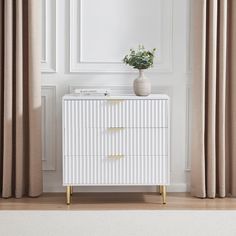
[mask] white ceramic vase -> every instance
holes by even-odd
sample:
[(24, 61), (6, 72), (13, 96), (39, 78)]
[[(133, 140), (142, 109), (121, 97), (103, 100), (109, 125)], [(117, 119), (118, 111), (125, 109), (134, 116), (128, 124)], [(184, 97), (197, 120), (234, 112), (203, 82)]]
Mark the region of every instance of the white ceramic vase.
[(141, 68), (139, 71), (139, 77), (134, 80), (133, 85), (134, 93), (138, 96), (147, 96), (151, 94), (151, 83), (149, 78), (145, 77), (144, 72), (143, 68), (142, 70)]

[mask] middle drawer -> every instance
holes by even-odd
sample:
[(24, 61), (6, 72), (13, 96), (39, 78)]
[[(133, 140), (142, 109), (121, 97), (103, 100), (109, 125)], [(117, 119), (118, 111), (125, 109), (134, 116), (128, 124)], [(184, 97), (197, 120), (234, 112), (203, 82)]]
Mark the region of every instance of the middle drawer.
[(64, 156), (114, 156), (118, 155), (131, 156), (168, 156), (168, 128), (123, 128), (115, 127), (113, 128), (85, 128), (74, 130), (69, 131), (71, 132), (65, 132), (64, 147)]

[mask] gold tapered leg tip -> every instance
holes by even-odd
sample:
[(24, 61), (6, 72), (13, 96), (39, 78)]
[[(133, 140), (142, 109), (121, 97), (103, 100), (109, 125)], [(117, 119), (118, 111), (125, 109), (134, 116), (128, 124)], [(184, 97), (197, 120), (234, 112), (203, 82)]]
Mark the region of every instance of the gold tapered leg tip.
[(70, 205), (71, 201), (71, 187), (69, 186), (67, 186), (66, 197), (66, 204), (69, 205)]
[(166, 204), (166, 186), (162, 186), (161, 189), (162, 189), (161, 193), (162, 191), (162, 200), (163, 204)]

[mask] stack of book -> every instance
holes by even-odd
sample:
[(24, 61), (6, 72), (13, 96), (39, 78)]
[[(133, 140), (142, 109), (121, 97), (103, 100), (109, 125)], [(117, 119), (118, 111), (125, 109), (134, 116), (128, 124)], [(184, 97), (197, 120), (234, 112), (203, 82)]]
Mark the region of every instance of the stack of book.
[(75, 88), (74, 93), (82, 96), (109, 96), (111, 93), (112, 92), (108, 89), (76, 89)]

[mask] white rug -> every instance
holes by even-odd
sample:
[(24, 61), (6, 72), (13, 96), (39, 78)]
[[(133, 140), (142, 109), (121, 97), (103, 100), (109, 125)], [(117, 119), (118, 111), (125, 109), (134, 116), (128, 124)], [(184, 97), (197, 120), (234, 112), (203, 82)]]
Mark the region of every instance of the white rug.
[(166, 236), (170, 235), (177, 236), (190, 236), (194, 235), (203, 236), (236, 236), (236, 211), (141, 211), (137, 211), (0, 211), (0, 236), (7, 236), (74, 236), (72, 235), (81, 236)]

